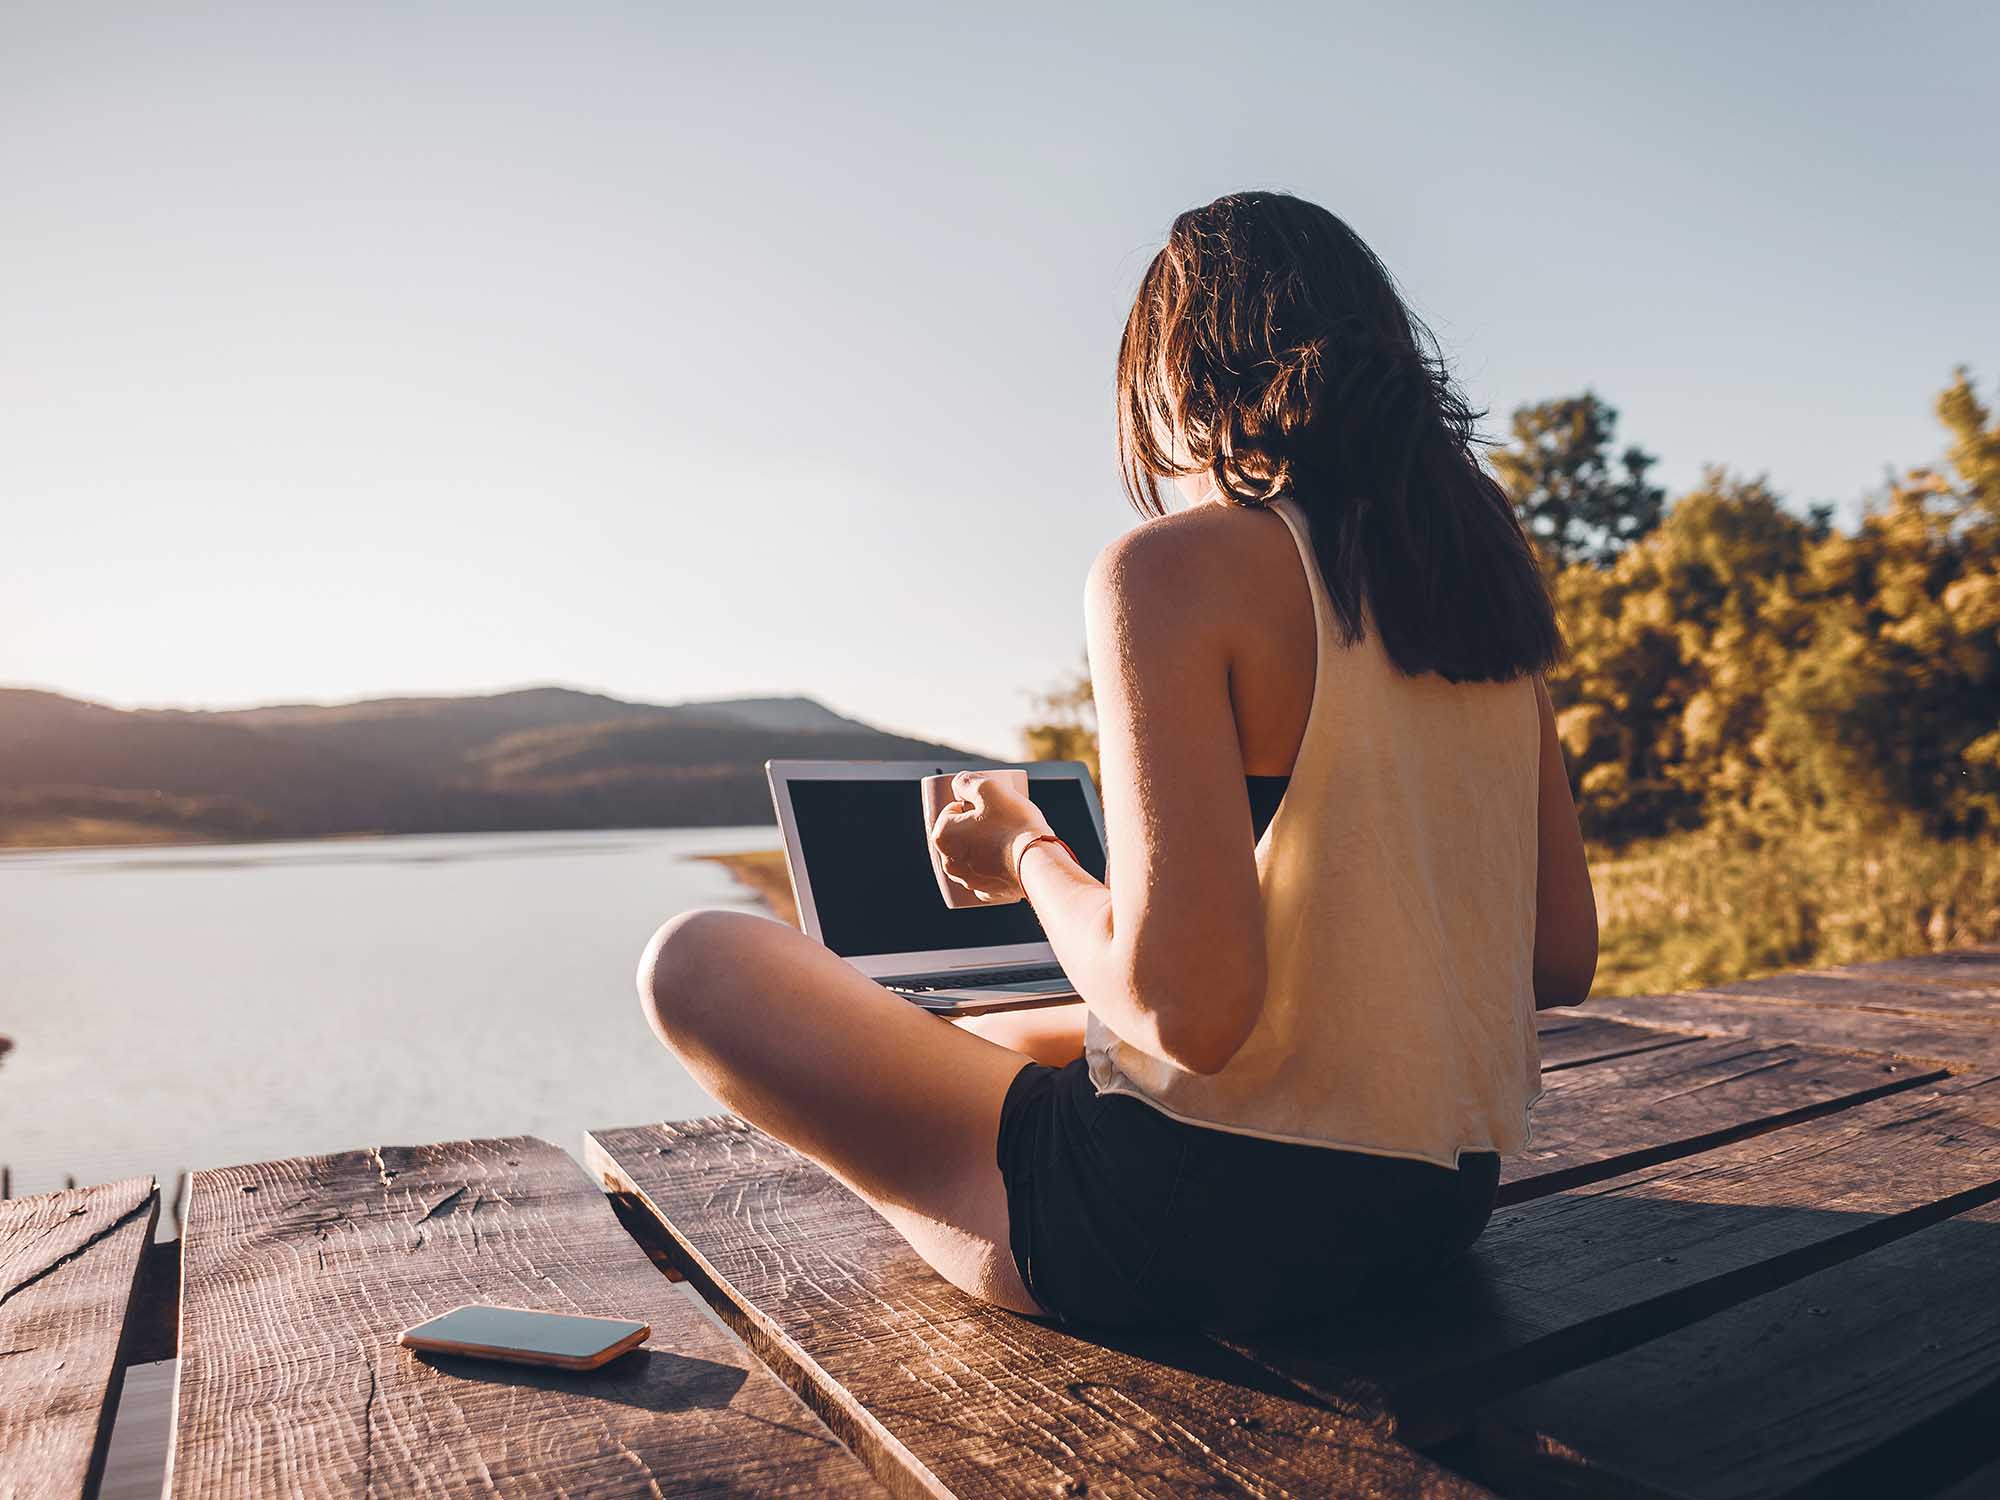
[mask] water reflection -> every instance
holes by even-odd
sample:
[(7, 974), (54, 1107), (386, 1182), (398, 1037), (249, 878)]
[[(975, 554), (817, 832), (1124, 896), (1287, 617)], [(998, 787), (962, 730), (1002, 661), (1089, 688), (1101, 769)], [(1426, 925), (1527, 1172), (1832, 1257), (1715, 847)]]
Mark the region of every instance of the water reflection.
[(643, 943), (662, 919), (694, 905), (755, 906), (722, 868), (692, 856), (775, 846), (775, 830), (768, 828), (422, 836), (330, 842), (14, 854), (1, 859), (0, 1031), (16, 1044), (0, 1068), (0, 1153), (18, 1195), (143, 1172), (159, 1177), (168, 1196), (181, 1169), (378, 1144), (531, 1133), (575, 1153), (585, 1128), (705, 1114), (713, 1103), (653, 1041), (638, 1013), (632, 975)]

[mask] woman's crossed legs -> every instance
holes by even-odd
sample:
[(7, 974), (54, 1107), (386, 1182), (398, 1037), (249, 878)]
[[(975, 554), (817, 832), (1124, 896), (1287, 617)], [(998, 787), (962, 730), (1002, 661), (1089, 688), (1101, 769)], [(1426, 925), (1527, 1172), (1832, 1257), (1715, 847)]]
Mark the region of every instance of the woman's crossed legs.
[(1006, 1188), (995, 1159), (1000, 1111), (1009, 1086), (1028, 1058), (896, 998), (808, 937), (771, 919), (739, 912), (704, 910), (678, 916), (659, 930), (642, 957), (637, 978), (645, 1014), (655, 1032), (711, 1094), (733, 1112), (820, 1163), (878, 1210), (932, 1267), (961, 1290), (1017, 1312), (1043, 1315), (1020, 1279), (1011, 1253)]

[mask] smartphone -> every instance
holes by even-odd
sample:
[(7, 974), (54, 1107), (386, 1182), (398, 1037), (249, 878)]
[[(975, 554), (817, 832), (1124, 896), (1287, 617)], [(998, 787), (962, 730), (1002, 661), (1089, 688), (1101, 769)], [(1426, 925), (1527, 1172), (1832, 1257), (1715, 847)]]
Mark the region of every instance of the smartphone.
[(651, 1333), (646, 1323), (617, 1319), (548, 1313), (508, 1307), (468, 1304), (402, 1332), (397, 1342), (412, 1350), (578, 1370), (593, 1370), (641, 1344)]

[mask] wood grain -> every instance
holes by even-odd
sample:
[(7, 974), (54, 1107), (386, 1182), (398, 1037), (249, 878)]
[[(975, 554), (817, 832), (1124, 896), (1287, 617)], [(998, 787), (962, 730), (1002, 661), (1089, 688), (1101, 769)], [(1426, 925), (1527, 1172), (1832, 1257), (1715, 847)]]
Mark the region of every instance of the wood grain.
[(1697, 993), (1594, 999), (1584, 1008), (1591, 1013), (1650, 1027), (1695, 1029), (1713, 1034), (1753, 1035), (1768, 1041), (1791, 1041), (1860, 1053), (1880, 1054), (1923, 1065), (1962, 1068), (2000, 1068), (2000, 1028), (1966, 1016), (1893, 1013), (1827, 1005), (1804, 1006), (1747, 995), (1706, 991)]
[(122, 1383), (121, 1342), (142, 1256), (157, 1214), (158, 1195), (152, 1178), (135, 1179), (0, 1202), (0, 1498), (94, 1494)]
[(1431, 1284), (1420, 1309), (1357, 1315), (1337, 1328), (1293, 1341), (1265, 1341), (1240, 1351), (1331, 1401), (1386, 1407), (1411, 1441), (1427, 1443), (1461, 1429), (1475, 1406), (1558, 1373), (1577, 1368), (1865, 1252), (1949, 1216), (2000, 1199), (2000, 1122), (1988, 1119), (2000, 1080), (1989, 1075), (1949, 1079), (1576, 1190), (1541, 1197), (1498, 1212), (1464, 1262)]
[(1689, 991), (1698, 995), (1707, 994), (1869, 1012), (1902, 1017), (1946, 1017), (2000, 1027), (2000, 990), (1971, 987), (1941, 979), (1885, 978), (1879, 975), (1839, 971), (1829, 971), (1768, 977)]
[(1825, 1494), (1924, 1494), (1944, 1480), (1939, 1465), (1961, 1468), (1969, 1442), (2000, 1463), (2000, 1435), (1990, 1423), (2000, 1375), (2000, 1206), (1990, 1202), (1580, 1370), (1529, 1388), (1494, 1404), (1478, 1418), (1479, 1445), (1489, 1474), (1532, 1495), (1559, 1483), (1567, 1492), (1621, 1497), (1639, 1487), (1680, 1500), (1755, 1500), (1807, 1491)]
[[(1595, 1062), (1676, 1046), (1703, 1038), (1701, 1032), (1642, 1027), (1606, 1018), (1558, 1011), (1540, 1013), (1537, 1026), (1540, 1055), (1544, 1072), (1556, 1071)], [(1564, 1019), (1551, 1021), (1546, 1018), (1552, 1014)]]
[(1953, 984), (1981, 987), (1991, 991), (2000, 991), (2000, 945), (1984, 945), (1845, 966), (1832, 972), (1861, 974), (1887, 978), (1911, 978), (1921, 980), (1938, 980)]
[(1533, 1109), (1528, 1147), (1502, 1162), (1500, 1202), (1506, 1203), (1595, 1180), (1908, 1087), (1942, 1074), (1900, 1061), (1746, 1037), (1719, 1037), (1690, 1042), (1663, 1050), (1613, 1058), (1554, 1073), (1545, 1079), (1546, 1093)]
[[(180, 1350), (169, 1494), (184, 1497), (294, 1495), (860, 1495), (880, 1492), (855, 1458), (683, 1287), (665, 1281), (619, 1227), (604, 1199), (571, 1159), (547, 1141), (521, 1138), (363, 1151), (193, 1173), (183, 1242)], [(400, 1330), (468, 1301), (648, 1320), (654, 1332), (644, 1348), (596, 1372), (570, 1373), (415, 1354), (396, 1345)]]
[(1324, 1409), (1252, 1362), (1202, 1338), (1092, 1342), (968, 1299), (935, 1275), (873, 1210), (820, 1168), (735, 1119), (592, 1132), (587, 1153), (592, 1169), (656, 1213), (682, 1252), (689, 1277), (725, 1306), (736, 1325), (902, 1493), (971, 1497), (1084, 1494), (1103, 1497), (1210, 1495), (1271, 1496), (1470, 1497), (1487, 1492), (1397, 1442), (1374, 1412)]

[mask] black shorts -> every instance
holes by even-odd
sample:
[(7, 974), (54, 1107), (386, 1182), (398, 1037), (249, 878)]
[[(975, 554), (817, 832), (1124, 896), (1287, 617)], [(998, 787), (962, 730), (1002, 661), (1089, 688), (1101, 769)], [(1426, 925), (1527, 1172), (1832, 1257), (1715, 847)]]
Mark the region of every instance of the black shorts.
[(1336, 1148), (1273, 1141), (1181, 1122), (1130, 1094), (1098, 1094), (1082, 1058), (1063, 1068), (1029, 1063), (1015, 1076), (1002, 1106), (996, 1155), (1006, 1186), (1014, 1261), (1034, 1300), (1061, 1322), (1137, 1328), (1245, 1331), (1315, 1322), (1335, 1315), (1379, 1277), (1425, 1276), (1474, 1243), (1492, 1214), (1501, 1164), (1497, 1152), (1464, 1152), (1457, 1170), (1426, 1162)]

